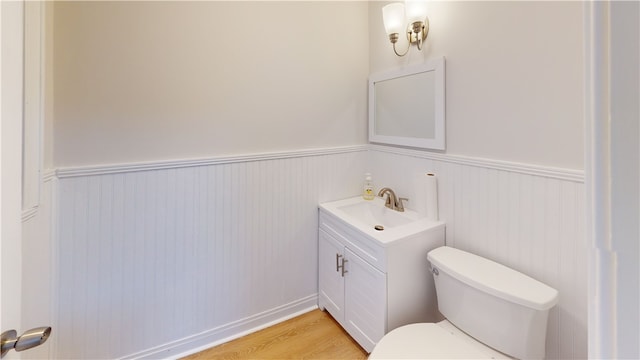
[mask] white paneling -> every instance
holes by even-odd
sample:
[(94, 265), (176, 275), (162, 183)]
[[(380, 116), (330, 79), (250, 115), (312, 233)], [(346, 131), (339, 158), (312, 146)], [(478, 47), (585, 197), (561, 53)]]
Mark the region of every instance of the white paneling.
[(59, 170), (58, 270), (60, 275), (54, 357), (68, 358), (123, 357), (153, 358), (170, 356), (220, 342), (295, 313), (315, 302), (317, 287), (317, 203), (360, 194), (364, 171), (372, 172), (376, 189), (387, 186), (410, 198), (409, 207), (425, 211), (424, 173), (433, 171), (438, 177), (440, 217), (447, 223), (447, 244), (480, 254), (535, 277), (561, 291), (560, 304), (549, 313), (547, 358), (585, 358), (586, 350), (586, 247), (583, 234), (583, 185), (578, 172), (443, 156), (426, 158), (410, 151), (384, 151), (374, 146), (368, 153), (359, 148), (334, 151), (237, 158), (180, 164), (145, 164), (140, 168), (115, 167)]
[(587, 245), (584, 236), (584, 186), (577, 173), (531, 166), (513, 166), (492, 161), (462, 161), (453, 155), (420, 156), (410, 151), (395, 151), (374, 147), (370, 153), (371, 169), (374, 179), (384, 179), (376, 186), (391, 186), (398, 195), (410, 197), (409, 208), (424, 210), (422, 191), (418, 185), (411, 187), (406, 179), (420, 177), (426, 172), (437, 173), (440, 218), (447, 223), (446, 237), (447, 245), (470, 251), (504, 264), (542, 281), (559, 290), (561, 302), (550, 312), (547, 341), (547, 359), (587, 358)]
[(271, 158), (126, 172), (116, 171), (85, 175), (72, 174), (59, 180), (60, 202), (59, 254), (60, 290), (56, 358), (97, 358), (170, 356), (180, 345), (183, 349), (218, 341), (252, 327), (259, 326), (295, 311), (305, 304), (314, 303), (317, 291), (317, 206), (320, 202), (359, 194), (366, 161), (366, 151), (356, 150), (349, 152), (329, 152), (293, 157)]

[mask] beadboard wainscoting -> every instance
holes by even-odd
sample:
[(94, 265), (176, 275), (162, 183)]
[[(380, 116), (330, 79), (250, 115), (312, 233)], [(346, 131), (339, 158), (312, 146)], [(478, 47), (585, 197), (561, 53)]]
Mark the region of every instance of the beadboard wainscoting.
[(205, 160), (59, 170), (59, 291), (56, 358), (166, 358), (226, 339), (317, 306), (317, 206), (320, 202), (351, 196), (359, 192), (366, 159), (366, 145), (340, 149), (211, 159)]
[(584, 172), (488, 160), (470, 158), (374, 145), (370, 147), (369, 157), (370, 171), (374, 174), (377, 187), (392, 186), (398, 195), (410, 198), (407, 206), (423, 211), (426, 205), (425, 172), (433, 172), (438, 178), (438, 202), (440, 217), (446, 224), (446, 245), (469, 251), (501, 263), (531, 276), (557, 289), (560, 293), (558, 305), (550, 312), (547, 341), (547, 359), (587, 359), (588, 245), (584, 235)]
[(424, 174), (431, 171), (438, 176), (440, 218), (447, 223), (447, 244), (496, 260), (541, 280), (560, 290), (560, 303), (550, 314), (546, 357), (554, 359), (587, 358), (587, 247), (583, 234), (583, 183), (582, 172), (371, 145), (298, 152), (144, 164), (58, 169), (56, 240), (57, 302), (53, 351), (54, 358), (170, 358), (218, 343), (317, 306), (317, 203), (352, 196), (362, 192), (363, 172), (372, 172), (375, 189), (390, 185), (398, 195), (410, 197), (407, 207), (426, 211)]

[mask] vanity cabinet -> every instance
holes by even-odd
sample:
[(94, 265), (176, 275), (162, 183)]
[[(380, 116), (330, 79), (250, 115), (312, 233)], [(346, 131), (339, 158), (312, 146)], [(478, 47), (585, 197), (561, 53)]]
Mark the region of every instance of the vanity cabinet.
[(334, 318), (367, 352), (371, 352), (378, 341), (388, 332), (400, 326), (417, 322), (430, 322), (439, 320), (436, 303), (434, 286), (427, 259), (427, 253), (432, 249), (444, 245), (444, 224), (435, 222), (433, 227), (418, 234), (387, 243), (382, 243), (360, 232), (321, 207), (319, 215), (319, 290), (319, 308), (328, 311)]
[(363, 348), (370, 352), (379, 339), (385, 334), (386, 287), (386, 275), (368, 263), (324, 231), (320, 229), (319, 248), (319, 261), (320, 307), (328, 310), (331, 314)]

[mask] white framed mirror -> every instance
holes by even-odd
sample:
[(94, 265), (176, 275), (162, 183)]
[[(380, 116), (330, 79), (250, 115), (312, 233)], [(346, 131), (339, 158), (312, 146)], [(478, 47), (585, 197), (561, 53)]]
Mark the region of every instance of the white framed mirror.
[(369, 142), (439, 150), (445, 150), (445, 59), (441, 57), (418, 65), (414, 65), (398, 70), (381, 73), (372, 74), (369, 79)]

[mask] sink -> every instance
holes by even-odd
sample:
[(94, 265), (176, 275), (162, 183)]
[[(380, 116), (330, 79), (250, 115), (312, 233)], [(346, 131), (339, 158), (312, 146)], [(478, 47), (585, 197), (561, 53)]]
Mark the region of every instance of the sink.
[(379, 225), (387, 229), (397, 226), (404, 225), (416, 220), (416, 216), (411, 212), (399, 212), (388, 208), (384, 206), (384, 202), (381, 198), (370, 201), (359, 201), (352, 204), (347, 204), (337, 207), (337, 209), (343, 212), (349, 217), (372, 226)]
[(404, 212), (400, 212), (385, 207), (385, 201), (382, 197), (377, 197), (372, 200), (365, 200), (361, 197), (354, 197), (346, 199), (320, 204), (320, 209), (332, 215), (340, 222), (345, 223), (349, 226), (365, 234), (383, 244), (415, 235), (432, 228), (439, 228), (445, 225), (444, 223), (427, 219), (426, 216), (410, 209), (406, 208)]

